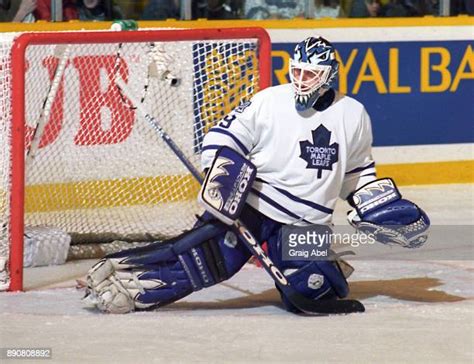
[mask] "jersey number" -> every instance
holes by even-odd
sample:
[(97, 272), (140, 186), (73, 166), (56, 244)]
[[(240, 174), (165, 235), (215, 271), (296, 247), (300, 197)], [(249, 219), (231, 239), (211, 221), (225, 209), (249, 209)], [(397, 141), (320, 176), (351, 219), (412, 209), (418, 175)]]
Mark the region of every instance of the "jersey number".
[(234, 115), (228, 115), (223, 118), (223, 119), (218, 125), (218, 126), (226, 129), (229, 128), (232, 122), (232, 121), (236, 119), (236, 116)]

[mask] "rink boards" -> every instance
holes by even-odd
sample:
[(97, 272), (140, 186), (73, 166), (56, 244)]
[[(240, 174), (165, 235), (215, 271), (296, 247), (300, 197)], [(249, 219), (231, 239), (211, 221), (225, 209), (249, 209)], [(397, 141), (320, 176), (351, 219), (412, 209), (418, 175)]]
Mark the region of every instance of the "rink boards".
[[(272, 40), (273, 85), (288, 82), (288, 61), (296, 43), (308, 35), (321, 35), (332, 41), (337, 46), (340, 65), (338, 90), (364, 103), (372, 119), (374, 138), (374, 153), (380, 175), (392, 175), (402, 184), (449, 183), (473, 182), (474, 156), (472, 126), (474, 110), (472, 101), (474, 93), (474, 43), (472, 39), (474, 21), (472, 17), (451, 18), (373, 19), (345, 19), (277, 21), (256, 21), (140, 22), (140, 27), (181, 27), (192, 28), (250, 26), (258, 26), (266, 28)], [(30, 26), (43, 30), (61, 30), (78, 28), (77, 24), (41, 24)], [(81, 23), (81, 29), (97, 29), (99, 24)], [(103, 23), (101, 28), (107, 28), (111, 24)]]

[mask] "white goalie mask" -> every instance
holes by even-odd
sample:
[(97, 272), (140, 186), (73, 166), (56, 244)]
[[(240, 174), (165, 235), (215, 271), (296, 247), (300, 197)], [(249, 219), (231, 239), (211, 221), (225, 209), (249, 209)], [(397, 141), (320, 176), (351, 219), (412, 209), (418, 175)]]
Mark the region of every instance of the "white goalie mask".
[(290, 77), (295, 93), (295, 106), (298, 111), (303, 111), (311, 108), (322, 94), (331, 87), (336, 75), (338, 71), (338, 63), (335, 56), (335, 49), (329, 42), (320, 37), (318, 38), (310, 37), (300, 43), (296, 46), (293, 59), (290, 60)]

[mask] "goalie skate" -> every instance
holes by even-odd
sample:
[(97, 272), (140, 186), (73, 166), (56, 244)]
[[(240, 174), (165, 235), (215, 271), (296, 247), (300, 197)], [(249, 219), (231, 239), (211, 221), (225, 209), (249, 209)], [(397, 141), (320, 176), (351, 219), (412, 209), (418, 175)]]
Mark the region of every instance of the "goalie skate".
[(83, 301), (88, 305), (93, 305), (103, 312), (112, 313), (126, 313), (134, 310), (135, 306), (132, 298), (130, 294), (115, 275), (115, 270), (111, 261), (106, 259), (100, 261), (92, 267), (88, 274), (87, 279), (88, 287), (86, 291), (86, 295)]

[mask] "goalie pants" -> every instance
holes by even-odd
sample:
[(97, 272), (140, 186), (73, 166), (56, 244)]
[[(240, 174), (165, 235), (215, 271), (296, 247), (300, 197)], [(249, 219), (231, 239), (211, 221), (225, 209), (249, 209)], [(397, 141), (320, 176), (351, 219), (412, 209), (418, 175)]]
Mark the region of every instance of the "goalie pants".
[[(217, 220), (208, 213), (204, 213), (193, 229), (167, 241), (153, 244), (145, 247), (128, 250), (107, 256), (119, 265), (138, 272), (136, 276), (138, 280), (143, 282), (143, 287), (153, 286), (153, 289), (143, 289), (133, 297), (137, 302), (158, 307), (171, 303), (203, 288), (212, 286), (231, 277), (241, 269), (251, 256), (250, 252), (229, 227)], [(241, 220), (260, 242), (267, 242), (269, 256), (277, 267), (286, 275), (289, 282), (298, 291), (309, 298), (316, 299), (344, 297), (348, 294), (348, 285), (337, 263), (329, 261), (282, 261), (282, 251), (281, 230), (283, 225), (263, 215), (247, 205), (240, 216)], [(282, 294), (283, 303), (288, 310), (297, 311), (286, 299)], [(155, 285), (145, 284), (148, 282), (159, 282)]]

